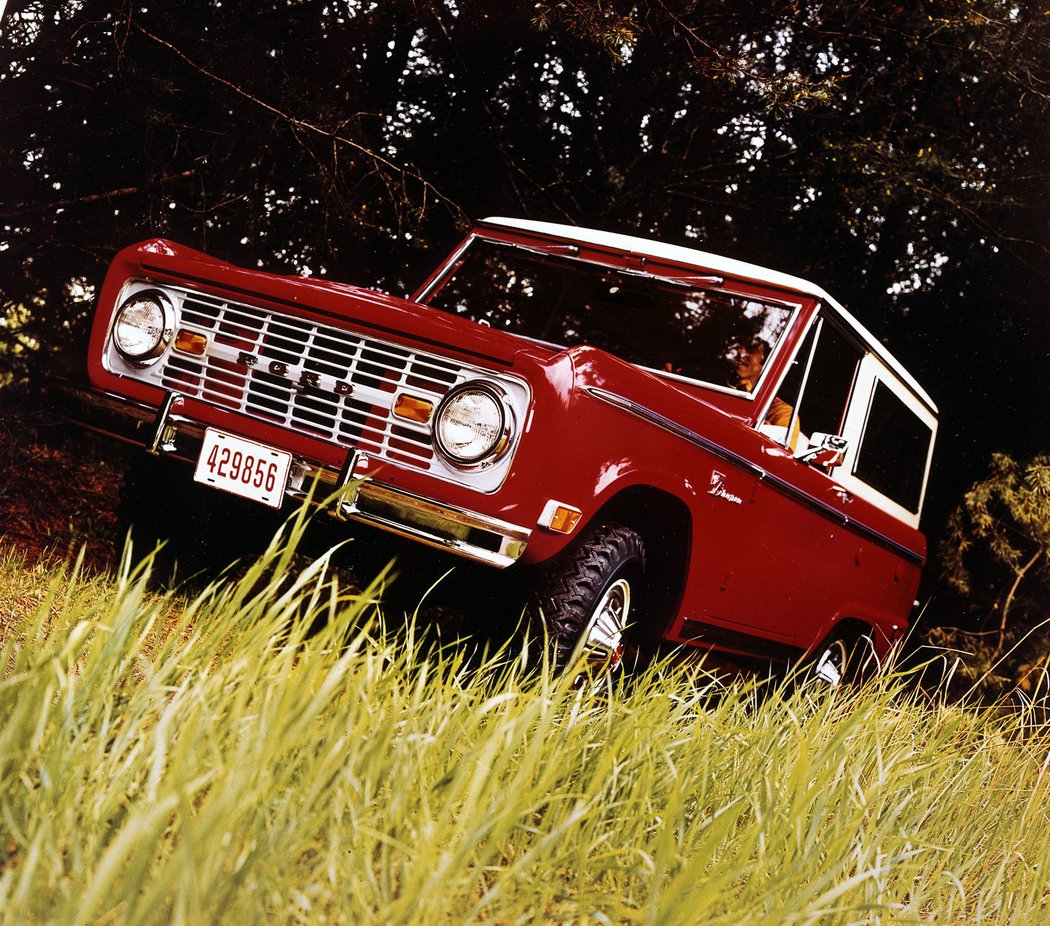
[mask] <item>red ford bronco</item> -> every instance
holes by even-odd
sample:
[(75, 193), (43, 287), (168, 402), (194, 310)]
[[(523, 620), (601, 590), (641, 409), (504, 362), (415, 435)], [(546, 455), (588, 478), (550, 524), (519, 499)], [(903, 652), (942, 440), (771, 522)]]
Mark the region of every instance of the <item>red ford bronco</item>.
[(918, 527), (936, 432), (936, 407), (921, 386), (843, 307), (811, 282), (681, 246), (563, 225), (492, 217), (480, 224), (409, 299), (347, 285), (239, 268), (165, 240), (145, 241), (116, 256), (101, 291), (90, 344), (89, 372), (95, 425), (181, 463), (195, 482), (275, 508), (304, 495), (315, 479), (340, 494), (328, 512), (364, 537), (374, 528), (530, 579), (534, 614), (563, 662), (579, 646), (589, 657), (616, 663), (630, 635), (786, 663), (808, 658), (819, 675), (836, 682), (861, 642), (870, 659), (881, 660), (906, 629), (927, 547)]

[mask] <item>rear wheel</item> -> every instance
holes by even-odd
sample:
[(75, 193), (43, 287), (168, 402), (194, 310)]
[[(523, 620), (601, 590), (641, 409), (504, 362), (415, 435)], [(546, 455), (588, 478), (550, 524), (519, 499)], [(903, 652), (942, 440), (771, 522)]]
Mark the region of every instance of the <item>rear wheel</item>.
[(843, 633), (831, 637), (820, 649), (817, 656), (811, 661), (808, 671), (808, 675), (834, 688), (844, 685), (862, 682), (877, 670), (877, 662), (870, 636), (863, 632), (851, 635)]
[(637, 624), (644, 596), (645, 556), (644, 544), (636, 532), (622, 525), (607, 523), (598, 526), (576, 546), (571, 548), (548, 568), (531, 596), (530, 616), (536, 636), (546, 641), (552, 663), (561, 670), (570, 665), (577, 653), (591, 669), (616, 669), (622, 662), (625, 636), (631, 623)]

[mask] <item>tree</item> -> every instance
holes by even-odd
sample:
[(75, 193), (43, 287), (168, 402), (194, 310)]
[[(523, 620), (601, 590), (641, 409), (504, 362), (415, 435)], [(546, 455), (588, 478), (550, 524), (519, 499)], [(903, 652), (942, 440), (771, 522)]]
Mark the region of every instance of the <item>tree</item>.
[(1023, 464), (1004, 454), (994, 454), (988, 474), (972, 486), (950, 517), (941, 552), (947, 581), (955, 590), (965, 596), (977, 613), (976, 627), (967, 631), (942, 631), (934, 635), (934, 640), (963, 646), (974, 653), (967, 666), (970, 674), (985, 675), (1028, 686), (1036, 668), (1050, 671), (1050, 636), (1044, 631), (1050, 614), (1046, 604), (1050, 596), (1050, 455), (1040, 455)]

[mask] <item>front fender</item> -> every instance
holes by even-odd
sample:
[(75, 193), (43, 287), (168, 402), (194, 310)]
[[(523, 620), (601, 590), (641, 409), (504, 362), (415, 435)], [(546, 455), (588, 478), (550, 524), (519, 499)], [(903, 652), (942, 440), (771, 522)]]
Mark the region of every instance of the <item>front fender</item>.
[(572, 535), (559, 534), (537, 525), (524, 558), (539, 563), (555, 555), (613, 507), (624, 493), (640, 489), (657, 491), (692, 510), (708, 490), (715, 458), (682, 436), (600, 398), (607, 393), (626, 394), (692, 427), (712, 432), (715, 440), (740, 442), (741, 423), (659, 377), (591, 348), (579, 348), (563, 353), (555, 363), (543, 365), (541, 385), (533, 374), (534, 407), (505, 489), (508, 498), (531, 499), (532, 509), (526, 519), (534, 523), (549, 500), (580, 509), (580, 523)]

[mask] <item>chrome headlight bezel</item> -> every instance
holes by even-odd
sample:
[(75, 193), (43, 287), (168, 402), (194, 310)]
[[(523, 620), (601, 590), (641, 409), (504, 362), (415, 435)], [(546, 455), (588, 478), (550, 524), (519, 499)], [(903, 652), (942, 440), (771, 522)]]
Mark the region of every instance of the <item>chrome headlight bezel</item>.
[[(123, 300), (120, 306), (114, 314), (110, 332), (111, 343), (122, 359), (129, 363), (139, 366), (147, 366), (157, 360), (169, 346), (174, 338), (175, 324), (175, 309), (171, 298), (160, 289), (144, 289), (133, 293)], [(139, 331), (149, 330), (149, 336), (144, 348), (131, 349), (126, 339), (122, 340), (120, 331), (126, 315), (136, 306), (140, 306), (145, 303), (151, 303), (156, 310), (155, 323), (147, 327), (141, 324), (132, 326)]]
[[(473, 380), (461, 384), (450, 390), (438, 405), (431, 424), (434, 445), (443, 459), (459, 469), (481, 469), (492, 465), (504, 455), (511, 445), (514, 428), (514, 412), (507, 393), (495, 383), (479, 380)], [(491, 428), (492, 434), (482, 447), (465, 452), (449, 446), (448, 435), (444, 432), (448, 422), (447, 417), (469, 395), (477, 396), (490, 403), (496, 417)]]

